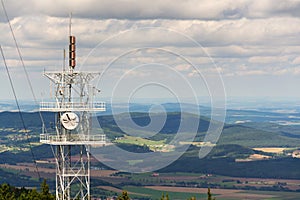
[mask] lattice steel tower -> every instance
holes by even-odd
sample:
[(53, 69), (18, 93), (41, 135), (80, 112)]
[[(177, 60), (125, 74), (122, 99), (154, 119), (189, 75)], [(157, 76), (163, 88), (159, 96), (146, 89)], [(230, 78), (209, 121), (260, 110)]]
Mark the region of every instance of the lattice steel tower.
[[(40, 111), (56, 112), (55, 129), (54, 133), (47, 133), (43, 127), (43, 132), (40, 136), (41, 143), (49, 144), (55, 147), (56, 175), (56, 200), (62, 200), (81, 199), (90, 200), (90, 146), (95, 145), (100, 146), (105, 144), (106, 140), (105, 135), (92, 133), (91, 124), (91, 112), (105, 111), (105, 104), (102, 102), (94, 102), (95, 88), (89, 83), (100, 73), (75, 71), (75, 36), (70, 36), (69, 55), (69, 67), (67, 68), (64, 66), (62, 71), (45, 72), (44, 75), (50, 79), (53, 84), (55, 93), (53, 102), (41, 102)], [(76, 149), (77, 155), (72, 154)]]

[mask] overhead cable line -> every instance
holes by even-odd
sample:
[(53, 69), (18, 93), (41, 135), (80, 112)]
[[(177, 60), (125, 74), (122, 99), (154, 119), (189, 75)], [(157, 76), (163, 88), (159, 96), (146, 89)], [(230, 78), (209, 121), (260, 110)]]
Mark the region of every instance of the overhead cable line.
[(12, 80), (8, 67), (6, 61), (1, 45), (0, 48), (4, 63), (9, 80), (13, 93), (14, 97), (17, 107), (20, 118), (23, 126), (27, 141), (28, 141), (30, 150), (31, 152), (32, 158), (33, 156), (35, 167), (40, 181), (40, 175), (36, 161), (32, 148), (32, 146), (29, 139), (28, 130), (26, 127), (22, 112), (21, 111), (19, 103), (14, 86)]
[[(28, 73), (26, 69), (22, 55), (18, 44), (12, 27), (6, 10), (5, 5), (3, 1), (4, 0), (1, 0), (2, 5), (6, 19), (8, 24), (14, 41), (19, 57), (22, 66), (29, 86), (36, 105), (40, 105), (39, 104), (35, 95), (32, 84), (31, 83)], [(39, 114), (43, 127), (45, 127), (45, 125), (43, 117), (40, 111), (39, 110)]]
[[(20, 107), (15, 90), (13, 84), (8, 68), (6, 62), (2, 48), (1, 46), (1, 52), (4, 62), (6, 69), (10, 82), (11, 87), (13, 91), (15, 100), (18, 108), (19, 113), (25, 132), (30, 149), (31, 153), (35, 166), (39, 178), (40, 180), (40, 175), (36, 161), (34, 153), (32, 149), (32, 146), (29, 139), (28, 133), (24, 120)], [(23, 69), (28, 83), (31, 91), (31, 93), (34, 99), (35, 104), (38, 105), (36, 96), (35, 96), (31, 82), (29, 78), (29, 76), (25, 66), (23, 58), (18, 44), (12, 27), (4, 4), (3, 0), (1, 0), (2, 7), (8, 24), (14, 41)], [(45, 125), (43, 117), (40, 111), (39, 112), (39, 116), (42, 123), (42, 127), (45, 128)]]
[[(39, 105), (30, 80), (28, 73), (26, 69), (22, 55), (18, 44), (16, 38), (11, 24), (6, 10), (5, 5), (3, 1), (4, 0), (1, 0), (1, 2), (6, 18), (8, 24), (14, 41), (19, 57), (20, 60), (26, 77), (26, 79), (30, 88), (31, 93), (33, 97), (35, 104), (35, 105)], [(46, 130), (45, 122), (40, 110), (37, 112), (39, 113), (39, 117), (42, 123), (42, 126), (43, 132), (47, 133), (47, 128)], [(52, 152), (54, 152), (53, 148), (51, 147)], [(36, 161), (34, 161), (35, 163), (36, 165)], [(33, 152), (32, 153), (33, 155)]]

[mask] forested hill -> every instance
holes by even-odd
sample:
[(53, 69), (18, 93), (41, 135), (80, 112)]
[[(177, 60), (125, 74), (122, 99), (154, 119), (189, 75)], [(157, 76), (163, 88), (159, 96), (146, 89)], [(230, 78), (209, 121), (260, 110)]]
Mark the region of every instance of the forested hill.
[[(211, 153), (203, 160), (198, 159), (199, 146), (196, 145), (201, 142), (209, 125), (209, 120), (203, 116), (199, 122), (198, 132), (195, 138), (195, 142), (188, 151), (178, 160), (163, 170), (172, 171), (184, 171), (204, 173), (208, 172), (230, 176), (241, 175), (252, 177), (262, 176), (267, 177), (296, 178), (300, 178), (299, 168), (299, 160), (291, 158), (288, 153), (280, 155), (252, 150), (253, 148), (262, 147), (281, 147), (295, 149), (299, 147), (300, 141), (300, 134), (291, 126), (282, 126), (276, 125), (276, 130), (271, 123), (257, 123), (256, 127), (252, 122), (252, 127), (246, 126), (242, 124), (225, 124), (223, 131), (217, 145)], [(32, 149), (36, 159), (41, 160), (53, 157), (50, 146), (39, 143), (39, 135), (41, 132), (41, 121), (38, 113), (22, 113), (24, 118), (26, 127), (29, 131), (29, 140), (24, 132), (19, 113), (15, 112), (0, 112), (0, 139), (2, 142), (0, 155), (2, 163), (16, 164), (26, 162), (33, 162), (32, 156), (29, 150), (29, 141), (33, 145)], [(126, 135), (118, 127), (114, 119), (116, 117), (125, 120), (128, 116), (121, 114), (114, 116), (109, 115), (98, 116), (98, 119), (104, 132), (111, 140), (124, 149), (135, 152), (143, 152), (152, 151), (150, 146), (145, 147), (145, 143), (139, 144), (137, 139), (125, 140), (121, 143), (114, 138), (122, 138)], [(180, 122), (182, 113), (177, 112), (170, 112), (162, 129), (155, 135), (148, 139), (153, 143), (163, 141), (167, 143), (173, 138), (178, 129), (178, 123)], [(148, 113), (143, 113), (133, 112), (130, 116), (138, 125), (143, 126), (148, 124), (150, 120)], [(257, 154), (271, 158), (267, 160), (260, 160), (249, 162), (235, 162), (236, 159), (245, 159), (253, 154)], [(42, 113), (46, 125), (48, 129), (53, 129), (55, 117), (53, 113)], [(191, 119), (196, 116), (193, 114), (188, 114)], [(105, 167), (101, 163), (97, 163), (98, 167)], [(278, 167), (281, 170), (273, 170)], [(154, 117), (159, 117), (157, 113)], [(263, 126), (263, 130), (258, 128)], [(77, 153), (75, 148), (74, 154)]]

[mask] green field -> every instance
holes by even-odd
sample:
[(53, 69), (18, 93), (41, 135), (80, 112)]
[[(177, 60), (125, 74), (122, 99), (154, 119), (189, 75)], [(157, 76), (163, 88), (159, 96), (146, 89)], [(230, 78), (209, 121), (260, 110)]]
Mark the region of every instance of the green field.
[(135, 137), (126, 135), (125, 136), (114, 141), (114, 142), (122, 144), (129, 144), (141, 146), (147, 146), (150, 150), (155, 151), (161, 151), (161, 150), (169, 148), (170, 149), (169, 145), (166, 144), (166, 139), (157, 141), (153, 140), (151, 140), (139, 137)]
[(169, 198), (174, 200), (177, 199), (187, 199), (193, 197), (197, 197), (197, 199), (203, 199), (207, 196), (206, 194), (192, 193), (174, 192), (165, 192), (157, 190), (147, 188), (139, 187), (127, 186), (123, 188), (129, 192), (142, 194), (140, 195), (130, 195), (131, 198), (145, 197), (149, 197), (154, 200), (160, 200), (163, 194), (166, 196), (168, 193)]

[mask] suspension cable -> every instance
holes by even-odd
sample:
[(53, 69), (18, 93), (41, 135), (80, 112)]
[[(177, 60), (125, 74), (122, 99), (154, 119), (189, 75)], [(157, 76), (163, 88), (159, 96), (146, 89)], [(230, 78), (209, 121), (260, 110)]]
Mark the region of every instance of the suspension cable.
[[(6, 62), (2, 48), (1, 46), (1, 52), (5, 65), (8, 76), (10, 81), (11, 87), (13, 91), (15, 100), (18, 108), (19, 113), (23, 126), (25, 130), (26, 137), (29, 144), (29, 146), (31, 153), (35, 166), (39, 179), (40, 181), (40, 175), (33, 150), (32, 151), (32, 146), (29, 138), (27, 129), (26, 128), (23, 116), (21, 112), (20, 105), (19, 105), (15, 90), (13, 84), (8, 68)], [(29, 85), (32, 95), (34, 99), (35, 104), (38, 105), (37, 99), (34, 93), (33, 89), (27, 70), (26, 70), (23, 58), (18, 44), (12, 27), (4, 4), (3, 0), (1, 0), (2, 7), (8, 24), (14, 41), (22, 66), (26, 76), (27, 81)], [(42, 126), (45, 130), (46, 132), (44, 120), (42, 115), (40, 111), (39, 112), (39, 116), (42, 123)]]
[[(1, 0), (2, 5), (4, 12), (8, 24), (14, 41), (19, 57), (20, 60), (29, 86), (36, 105), (40, 105), (39, 104), (37, 100), (36, 96), (34, 92), (33, 87), (30, 80), (28, 73), (26, 69), (22, 55), (18, 44), (12, 27), (6, 10), (5, 5), (3, 1), (4, 0)], [(41, 113), (41, 111), (39, 111), (39, 114), (43, 127), (45, 127), (45, 125), (43, 117)]]
[[(25, 75), (33, 97), (35, 104), (35, 105), (39, 105), (30, 80), (28, 73), (26, 69), (22, 55), (18, 44), (12, 27), (4, 4), (3, 0), (1, 0), (1, 2), (7, 22), (9, 26), (14, 42), (21, 62)], [(47, 129), (46, 128), (44, 119), (40, 110), (37, 112), (39, 113), (39, 117), (42, 123), (43, 130), (46, 134), (47, 133)], [(39, 173), (37, 164), (35, 158), (34, 161), (37, 171), (40, 180), (40, 175)], [(54, 155), (54, 150), (52, 146), (51, 144), (51, 150)], [(33, 158), (35, 157), (33, 152), (31, 148), (30, 147)], [(29, 144), (31, 147), (31, 144), (29, 140)], [(21, 112), (20, 110), (19, 108), (19, 112)]]
[(36, 161), (32, 148), (32, 146), (29, 139), (28, 130), (26, 127), (22, 112), (21, 111), (19, 103), (14, 86), (12, 80), (8, 67), (6, 61), (1, 45), (0, 44), (0, 48), (4, 63), (9, 80), (14, 97), (17, 107), (20, 118), (24, 129), (27, 141), (29, 143), (29, 147), (31, 152), (32, 158), (33, 156), (35, 166), (39, 179), (41, 178), (40, 175)]

